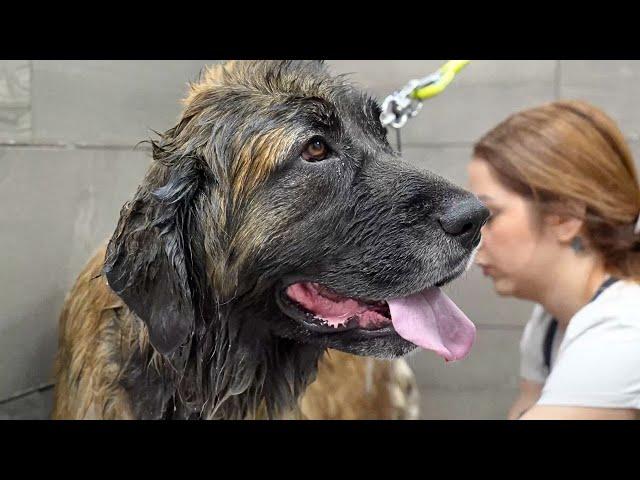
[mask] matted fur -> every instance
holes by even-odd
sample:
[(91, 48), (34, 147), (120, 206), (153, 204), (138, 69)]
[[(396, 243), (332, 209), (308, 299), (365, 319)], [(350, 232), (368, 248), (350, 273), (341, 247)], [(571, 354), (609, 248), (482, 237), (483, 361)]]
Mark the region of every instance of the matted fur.
[[(150, 368), (159, 368), (159, 356), (152, 351), (145, 328), (108, 286), (102, 273), (106, 247), (104, 245), (94, 254), (81, 273), (65, 301), (60, 320), (59, 345), (55, 374), (57, 380), (54, 392), (53, 419), (135, 419), (128, 394), (121, 384), (124, 363), (133, 349), (147, 352)], [(326, 419), (346, 420), (363, 419), (417, 419), (419, 415), (419, 398), (414, 376), (403, 359), (389, 361), (356, 356), (332, 350), (320, 360), (317, 378), (306, 391), (294, 408), (279, 412), (277, 418), (317, 420)], [(247, 417), (255, 419), (268, 418), (266, 409), (262, 405)]]
[[(415, 418), (417, 392), (406, 363), (381, 359), (398, 358), (417, 347), (389, 328), (374, 332), (361, 329), (321, 332), (309, 327), (283, 299), (287, 286), (299, 281), (320, 283), (345, 296), (374, 301), (405, 296), (457, 277), (467, 266), (473, 247), (446, 233), (437, 219), (459, 202), (476, 205), (476, 198), (442, 178), (405, 165), (387, 141), (377, 103), (350, 85), (343, 76), (331, 76), (321, 62), (285, 61), (242, 61), (209, 67), (192, 86), (177, 124), (151, 142), (153, 162), (133, 198), (122, 207), (119, 220), (106, 248), (95, 255), (80, 276), (63, 307), (56, 372), (55, 418), (219, 419), (270, 418)], [(301, 154), (314, 138), (323, 138), (331, 155), (319, 161), (309, 161)], [(327, 349), (345, 351), (322, 358)]]

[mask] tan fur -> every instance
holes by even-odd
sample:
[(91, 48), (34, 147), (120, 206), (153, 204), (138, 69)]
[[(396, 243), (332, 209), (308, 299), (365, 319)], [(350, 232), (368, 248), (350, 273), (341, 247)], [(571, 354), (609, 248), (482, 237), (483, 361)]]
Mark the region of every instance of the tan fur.
[(234, 204), (238, 204), (240, 199), (246, 197), (246, 192), (254, 191), (257, 187), (267, 179), (275, 166), (275, 159), (279, 158), (280, 153), (286, 150), (294, 140), (291, 136), (280, 130), (272, 130), (268, 134), (258, 137), (252, 142), (245, 145), (240, 149), (240, 153), (235, 163), (235, 171), (233, 177), (233, 194)]
[[(127, 394), (118, 384), (122, 363), (131, 348), (149, 348), (146, 330), (139, 327), (139, 320), (131, 314), (121, 300), (111, 291), (101, 273), (106, 247), (102, 246), (86, 265), (65, 301), (60, 320), (59, 347), (55, 368), (56, 380), (52, 419), (131, 419), (132, 415)], [(281, 414), (283, 419), (417, 419), (417, 388), (412, 374), (403, 359), (388, 361), (356, 356), (332, 350), (320, 362), (317, 377), (300, 400), (298, 410)], [(254, 418), (267, 418), (265, 410), (260, 410)]]
[(355, 356), (331, 349), (320, 362), (317, 380), (309, 386), (300, 402), (301, 418), (308, 419), (333, 419), (344, 420), (367, 419), (418, 419), (418, 406), (417, 389), (414, 378), (404, 360), (381, 360), (372, 358)]
[(236, 63), (235, 61), (228, 61), (223, 64), (217, 64), (205, 67), (198, 82), (190, 84), (190, 88), (187, 97), (182, 100), (183, 105), (187, 106), (192, 103), (194, 98), (198, 95), (209, 90), (219, 87), (225, 83), (224, 78), (225, 74), (229, 74), (233, 70)]
[(118, 385), (118, 377), (126, 343), (131, 343), (132, 339), (123, 339), (124, 331), (117, 316), (117, 310), (127, 310), (121, 300), (110, 290), (101, 274), (106, 247), (102, 246), (92, 258), (81, 273), (65, 301), (60, 319), (59, 329), (59, 346), (55, 368), (56, 383), (54, 394), (54, 408), (52, 417), (58, 419), (106, 418), (131, 418), (127, 396)]

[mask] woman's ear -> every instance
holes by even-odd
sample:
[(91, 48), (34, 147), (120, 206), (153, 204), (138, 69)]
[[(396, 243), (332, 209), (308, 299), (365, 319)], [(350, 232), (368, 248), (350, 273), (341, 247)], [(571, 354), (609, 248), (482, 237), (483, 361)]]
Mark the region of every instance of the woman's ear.
[(561, 213), (554, 213), (545, 215), (545, 225), (550, 229), (557, 240), (560, 244), (570, 245), (575, 238), (581, 235), (584, 224), (584, 220), (586, 213), (586, 205), (578, 202), (569, 202), (554, 210), (560, 210)]

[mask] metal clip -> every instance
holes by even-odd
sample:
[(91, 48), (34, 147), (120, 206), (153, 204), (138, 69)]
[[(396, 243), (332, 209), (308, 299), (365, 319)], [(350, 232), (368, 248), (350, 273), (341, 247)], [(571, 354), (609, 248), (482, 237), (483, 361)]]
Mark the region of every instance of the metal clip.
[(422, 101), (432, 97), (442, 92), (451, 82), (456, 74), (470, 61), (466, 60), (452, 60), (443, 65), (438, 71), (423, 78), (411, 80), (406, 86), (386, 97), (382, 105), (382, 111), (380, 119), (383, 126), (389, 126), (398, 129), (405, 125), (408, 119), (416, 116), (422, 107)]
[(401, 128), (410, 117), (414, 117), (418, 113), (422, 106), (422, 102), (416, 99), (411, 97), (412, 92), (421, 85), (417, 80), (411, 80), (405, 87), (400, 90), (395, 92), (387, 97), (382, 104), (382, 113), (380, 119), (384, 127), (389, 125), (395, 128)]

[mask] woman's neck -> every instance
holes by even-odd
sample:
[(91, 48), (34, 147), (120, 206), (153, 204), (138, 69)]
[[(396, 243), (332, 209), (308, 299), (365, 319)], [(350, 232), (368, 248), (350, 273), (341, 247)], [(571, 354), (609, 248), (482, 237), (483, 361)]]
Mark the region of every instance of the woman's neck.
[(550, 275), (546, 276), (546, 282), (541, 288), (540, 294), (537, 300), (558, 322), (560, 328), (566, 328), (573, 316), (591, 300), (608, 275), (604, 267), (604, 263), (599, 256), (584, 253), (576, 256), (572, 251), (565, 260), (557, 263)]

